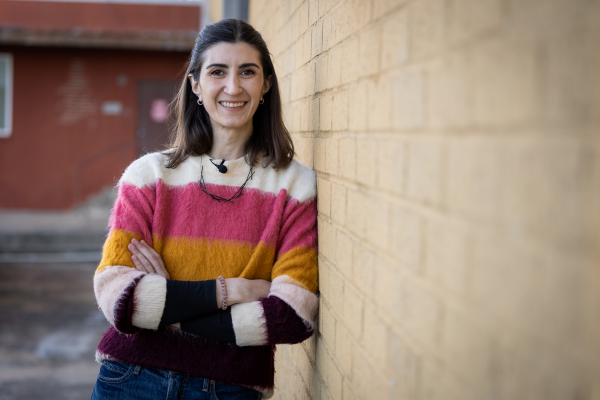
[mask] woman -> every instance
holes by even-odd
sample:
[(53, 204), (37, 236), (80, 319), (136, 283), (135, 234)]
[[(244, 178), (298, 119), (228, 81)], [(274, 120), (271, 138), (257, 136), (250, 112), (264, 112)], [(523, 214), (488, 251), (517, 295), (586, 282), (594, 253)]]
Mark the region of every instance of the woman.
[(299, 343), (312, 335), (318, 306), (316, 243), (316, 174), (293, 159), (293, 143), (283, 123), (277, 78), (264, 40), (250, 25), (238, 20), (224, 20), (204, 28), (197, 39), (174, 109), (176, 120), (174, 139), (170, 151), (145, 155), (128, 167), (119, 183), (119, 195), (111, 216), (111, 229), (103, 249), (103, 257), (93, 280), (97, 302), (111, 325), (101, 341), (95, 356), (102, 365), (92, 399), (132, 399), (195, 398), (242, 399), (270, 398), (274, 388), (274, 344)]

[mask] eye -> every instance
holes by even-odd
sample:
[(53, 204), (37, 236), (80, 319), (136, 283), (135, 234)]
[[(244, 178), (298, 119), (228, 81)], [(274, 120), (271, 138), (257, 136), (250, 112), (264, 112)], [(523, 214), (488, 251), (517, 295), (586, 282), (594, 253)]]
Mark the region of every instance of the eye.
[(213, 69), (215, 70), (210, 71), (209, 75), (214, 76), (222, 76), (226, 73), (222, 70), (218, 69)]
[(244, 76), (251, 76), (255, 75), (255, 73), (254, 71), (250, 69), (246, 69), (246, 70), (241, 71), (241, 75)]

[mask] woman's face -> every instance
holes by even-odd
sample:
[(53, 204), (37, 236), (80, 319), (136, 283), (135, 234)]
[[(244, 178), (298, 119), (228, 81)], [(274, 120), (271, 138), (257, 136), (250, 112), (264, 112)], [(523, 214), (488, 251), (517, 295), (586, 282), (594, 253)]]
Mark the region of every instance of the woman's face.
[(199, 75), (199, 80), (195, 81), (190, 74), (190, 80), (194, 91), (198, 96), (210, 117), (214, 131), (219, 128), (248, 130), (252, 129), (252, 118), (263, 96), (271, 88), (271, 75), (265, 81), (259, 54), (257, 50), (249, 44), (241, 42), (233, 44), (223, 42), (215, 45), (206, 50), (204, 54), (204, 60)]

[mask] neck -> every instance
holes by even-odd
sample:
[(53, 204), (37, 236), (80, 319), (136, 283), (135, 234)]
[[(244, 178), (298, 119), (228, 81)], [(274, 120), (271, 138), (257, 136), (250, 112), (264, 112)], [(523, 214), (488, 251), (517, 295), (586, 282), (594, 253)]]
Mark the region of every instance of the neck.
[(244, 146), (252, 134), (252, 124), (239, 128), (227, 128), (213, 125), (213, 144), (208, 156), (213, 159), (219, 159), (232, 160), (240, 158), (244, 156)]

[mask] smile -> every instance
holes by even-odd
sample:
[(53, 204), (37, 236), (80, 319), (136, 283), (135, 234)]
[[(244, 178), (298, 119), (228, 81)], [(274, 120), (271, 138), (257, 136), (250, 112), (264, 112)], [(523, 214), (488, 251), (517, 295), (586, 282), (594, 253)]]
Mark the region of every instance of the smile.
[(223, 106), (229, 108), (239, 108), (244, 106), (247, 102), (218, 102)]

